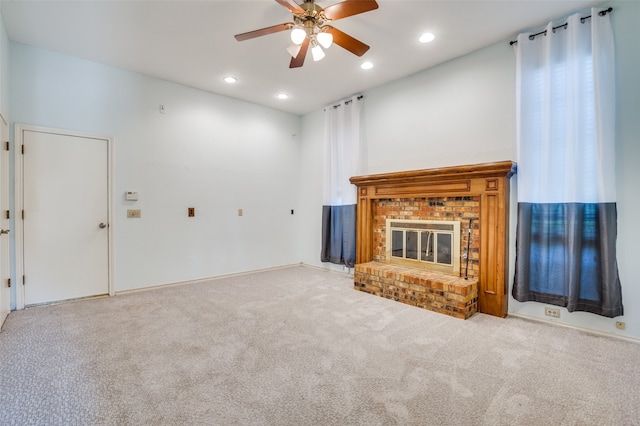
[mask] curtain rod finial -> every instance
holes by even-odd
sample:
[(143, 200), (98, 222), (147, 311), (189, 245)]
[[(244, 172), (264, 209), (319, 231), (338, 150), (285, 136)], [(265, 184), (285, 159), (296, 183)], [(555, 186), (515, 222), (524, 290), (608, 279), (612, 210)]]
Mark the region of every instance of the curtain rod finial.
[(613, 11), (613, 9), (614, 8), (610, 7), (608, 9), (601, 11), (597, 14), (599, 14), (599, 16), (604, 16), (608, 13), (609, 13)]

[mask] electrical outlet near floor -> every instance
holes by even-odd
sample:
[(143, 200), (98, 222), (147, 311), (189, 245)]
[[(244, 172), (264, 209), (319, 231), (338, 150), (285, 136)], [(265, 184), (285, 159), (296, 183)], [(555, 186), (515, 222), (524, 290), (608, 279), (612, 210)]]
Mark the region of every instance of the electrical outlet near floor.
[(616, 328), (620, 330), (625, 330), (626, 326), (625, 322), (617, 321), (616, 324)]
[(558, 308), (545, 307), (545, 315), (557, 318), (560, 318), (560, 309)]

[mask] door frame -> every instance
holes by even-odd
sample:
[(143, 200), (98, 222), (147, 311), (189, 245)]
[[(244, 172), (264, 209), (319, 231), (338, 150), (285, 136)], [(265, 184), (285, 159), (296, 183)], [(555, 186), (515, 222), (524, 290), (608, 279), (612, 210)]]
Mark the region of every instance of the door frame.
[(15, 147), (14, 152), (15, 191), (14, 195), (15, 239), (16, 301), (16, 310), (25, 309), (25, 289), (23, 280), (24, 272), (24, 223), (21, 213), (24, 209), (23, 161), (22, 148), (24, 141), (24, 132), (30, 131), (104, 140), (107, 142), (107, 212), (108, 234), (108, 294), (111, 296), (115, 295), (115, 290), (113, 280), (114, 257), (113, 252), (113, 235), (114, 231), (113, 214), (113, 183), (114, 179), (113, 166), (113, 138), (75, 131), (15, 123), (14, 132)]
[[(0, 179), (0, 193), (2, 209), (0, 213), (4, 217), (5, 211), (10, 214), (1, 220), (0, 228), (6, 228), (10, 232), (11, 228), (10, 213), (10, 194), (11, 190), (10, 179), (10, 161), (11, 161), (9, 149), (10, 143), (10, 128), (9, 123), (2, 112), (0, 112), (0, 125), (2, 129), (0, 132), (2, 145), (0, 162), (2, 163)], [(0, 296), (0, 304), (8, 307), (8, 311), (4, 312), (8, 314), (11, 309), (12, 288), (6, 288), (11, 286), (11, 237), (14, 235), (11, 233), (0, 239), (0, 244), (7, 250), (3, 253), (7, 258), (0, 260), (7, 269), (2, 269), (2, 275), (0, 275), (0, 283), (1, 291), (8, 294), (8, 301)], [(0, 314), (0, 329), (7, 318)], [(0, 312), (2, 312), (2, 306), (0, 306)]]

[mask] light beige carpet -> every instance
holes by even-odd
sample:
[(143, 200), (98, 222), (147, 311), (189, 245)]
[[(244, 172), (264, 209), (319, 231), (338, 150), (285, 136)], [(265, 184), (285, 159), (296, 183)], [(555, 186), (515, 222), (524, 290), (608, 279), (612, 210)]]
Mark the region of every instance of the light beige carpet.
[(500, 319), (478, 314), (466, 322), (352, 290), (352, 278), (303, 266), (86, 301), (39, 307), (11, 313), (0, 336), (0, 425), (468, 425), (640, 425), (640, 345), (515, 318)]

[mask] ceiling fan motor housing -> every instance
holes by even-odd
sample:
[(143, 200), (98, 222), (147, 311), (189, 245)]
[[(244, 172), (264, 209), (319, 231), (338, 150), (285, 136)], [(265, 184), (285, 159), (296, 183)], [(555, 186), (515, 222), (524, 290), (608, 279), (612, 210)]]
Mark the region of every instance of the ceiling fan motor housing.
[(295, 19), (301, 22), (295, 22), (300, 24), (310, 22), (311, 22), (314, 26), (317, 22), (319, 26), (323, 21), (329, 21), (323, 14), (324, 9), (316, 4), (312, 1), (307, 1), (299, 6), (306, 11), (302, 14), (294, 14)]

